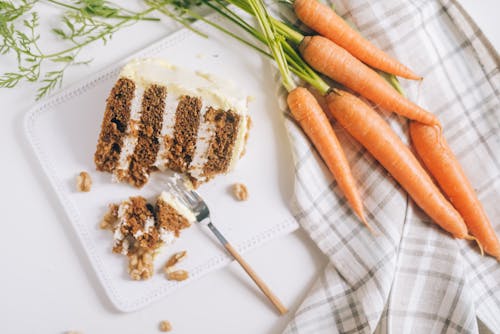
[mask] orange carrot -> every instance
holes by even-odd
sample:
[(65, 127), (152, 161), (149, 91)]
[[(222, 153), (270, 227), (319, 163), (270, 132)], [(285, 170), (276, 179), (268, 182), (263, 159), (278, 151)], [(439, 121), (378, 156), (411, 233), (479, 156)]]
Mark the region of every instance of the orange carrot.
[(335, 178), (339, 186), (356, 214), (368, 228), (370, 228), (364, 216), (362, 202), (344, 152), (330, 123), (326, 115), (316, 99), (308, 90), (302, 87), (291, 90), (286, 100), (293, 116), (314, 145), (327, 166)]
[(369, 106), (358, 98), (344, 91), (337, 90), (327, 95), (328, 110), (337, 121), (358, 141), (373, 155), (408, 193), (413, 199), (437, 224), (457, 238), (474, 239), (466, 233), (467, 228), (461, 216), (445, 198), (407, 146), (401, 140), (384, 119)]
[(300, 45), (300, 51), (307, 63), (318, 71), (349, 88), (359, 93), (383, 108), (419, 122), (432, 125), (440, 123), (435, 115), (423, 109), (402, 96), (386, 81), (373, 70), (354, 57), (348, 52), (331, 41), (321, 36), (314, 36), (312, 37), (305, 37)]
[(339, 16), (328, 6), (316, 0), (294, 0), (294, 9), (297, 16), (301, 21), (321, 35), (331, 40), (360, 60), (372, 67), (407, 79), (420, 80), (421, 78), (405, 66), (378, 48), (362, 36)]
[(440, 130), (433, 127), (424, 125), (416, 122), (411, 122), (410, 127), (410, 133), (413, 145), (424, 164), (436, 180), (450, 201), (462, 216), (471, 234), (476, 237), (483, 247), (485, 252), (495, 257), (500, 260), (500, 243), (482, 205), (479, 200), (457, 159), (448, 145)]

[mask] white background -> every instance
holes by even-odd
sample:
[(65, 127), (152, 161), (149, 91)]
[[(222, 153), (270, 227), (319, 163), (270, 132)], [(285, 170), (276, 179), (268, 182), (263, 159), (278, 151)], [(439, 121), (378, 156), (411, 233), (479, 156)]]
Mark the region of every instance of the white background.
[[(278, 333), (282, 331), (327, 261), (303, 232), (299, 231), (283, 237), (245, 255), (254, 268), (268, 283), (290, 309), (289, 315), (280, 318), (235, 263), (176, 292), (163, 300), (135, 313), (121, 313), (115, 310), (104, 294), (75, 235), (37, 163), (23, 133), (23, 118), (25, 111), (33, 104), (35, 85), (23, 84), (14, 89), (0, 89), (0, 111), (3, 119), (0, 125), (0, 141), (2, 157), (0, 167), (0, 198), (2, 241), (0, 245), (0, 333), (63, 333), (69, 330), (78, 330), (84, 333), (157, 333), (159, 320), (170, 320), (176, 333)], [(89, 66), (69, 71), (64, 84), (70, 84), (161, 38), (165, 32), (163, 24), (150, 23), (133, 26), (117, 33), (106, 48), (99, 44), (91, 46), (86, 52), (95, 59)], [(499, 0), (460, 0), (498, 50), (500, 46), (499, 25), (495, 14), (500, 11)], [(53, 24), (57, 18), (49, 7), (40, 7), (44, 24)], [(0, 72), (4, 72), (12, 63), (0, 55)]]

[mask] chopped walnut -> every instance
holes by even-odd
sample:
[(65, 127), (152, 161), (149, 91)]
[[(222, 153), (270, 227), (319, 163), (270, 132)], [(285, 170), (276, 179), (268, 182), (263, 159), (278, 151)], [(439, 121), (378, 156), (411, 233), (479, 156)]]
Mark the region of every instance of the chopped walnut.
[(185, 270), (175, 270), (177, 271), (168, 272), (167, 275), (167, 279), (169, 280), (182, 281), (186, 280), (189, 276), (189, 273)]
[(160, 330), (160, 331), (164, 332), (168, 332), (172, 330), (172, 326), (170, 322), (165, 320), (164, 320), (162, 321), (161, 321), (159, 326)]
[(182, 251), (177, 253), (176, 253), (170, 257), (164, 267), (164, 272), (167, 274), (173, 271), (175, 265), (183, 260), (187, 255), (187, 251)]
[(240, 201), (246, 201), (248, 198), (248, 191), (245, 185), (241, 183), (237, 183), (233, 185), (233, 193), (236, 199)]
[(134, 280), (145, 280), (150, 278), (153, 274), (153, 267), (154, 251), (145, 249), (139, 249), (131, 255), (128, 255), (129, 261), (129, 273), (130, 277)]
[(89, 192), (91, 189), (92, 184), (92, 180), (90, 176), (87, 172), (83, 171), (77, 176), (77, 182), (76, 180), (77, 186), (77, 190), (81, 192)]
[(118, 205), (114, 204), (110, 204), (108, 210), (104, 216), (101, 221), (100, 226), (101, 229), (110, 230), (112, 231), (115, 224), (117, 220), (118, 209)]

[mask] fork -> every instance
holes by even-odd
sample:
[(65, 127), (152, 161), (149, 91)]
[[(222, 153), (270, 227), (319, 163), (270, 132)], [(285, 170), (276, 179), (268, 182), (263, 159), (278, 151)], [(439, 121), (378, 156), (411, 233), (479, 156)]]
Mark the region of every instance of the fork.
[(220, 232), (211, 221), (209, 209), (202, 197), (194, 190), (188, 188), (182, 178), (176, 176), (167, 179), (166, 183), (172, 193), (195, 214), (198, 223), (207, 222), (208, 227), (213, 233), (225, 248), (241, 266), (264, 294), (276, 308), (281, 315), (286, 313), (287, 309), (278, 298), (265, 283)]

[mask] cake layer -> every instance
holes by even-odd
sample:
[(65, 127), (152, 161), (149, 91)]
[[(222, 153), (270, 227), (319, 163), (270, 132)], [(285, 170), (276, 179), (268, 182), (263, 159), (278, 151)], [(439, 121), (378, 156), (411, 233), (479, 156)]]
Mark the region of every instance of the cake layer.
[(240, 123), (242, 117), (239, 115), (231, 111), (217, 110), (210, 107), (205, 115), (205, 121), (214, 125), (214, 135), (211, 139), (208, 150), (207, 157), (207, 161), (204, 166), (203, 171), (203, 176), (208, 179), (227, 170), (232, 159), (232, 155), (237, 136)]
[(106, 102), (106, 107), (94, 159), (98, 171), (114, 172), (119, 159), (125, 133), (130, 117), (131, 104), (134, 97), (135, 89), (135, 84), (132, 80), (125, 78), (120, 78), (114, 86)]
[(173, 138), (169, 151), (167, 164), (168, 168), (178, 172), (186, 172), (194, 154), (197, 138), (197, 134), (200, 121), (200, 113), (202, 105), (201, 99), (197, 97), (192, 97), (185, 95), (180, 98), (179, 104), (176, 109), (176, 114)]
[[(115, 96), (121, 96), (115, 93), (125, 81), (133, 84), (130, 95), (121, 97), (127, 101), (120, 101), (126, 106), (124, 114), (128, 114), (128, 118), (120, 122), (120, 139), (114, 140), (114, 152), (106, 159), (112, 161), (106, 169), (98, 169), (112, 172), (115, 180), (127, 182), (137, 187), (142, 187), (147, 181), (151, 171), (168, 169), (188, 174), (195, 185), (208, 180), (218, 174), (225, 173), (231, 170), (244, 151), (245, 141), (248, 132), (247, 99), (229, 84), (208, 74), (184, 70), (157, 59), (134, 60), (123, 68), (120, 77), (111, 94)], [(112, 116), (106, 116), (102, 123), (110, 123)], [(105, 125), (113, 129), (114, 125)], [(105, 157), (106, 153), (99, 154)]]
[(141, 187), (147, 182), (149, 174), (153, 167), (159, 148), (159, 138), (163, 120), (163, 115), (167, 91), (165, 87), (153, 84), (144, 93), (142, 101), (142, 112), (140, 122), (141, 125), (137, 134), (138, 138), (130, 163), (129, 170), (130, 179), (129, 182), (137, 187)]

